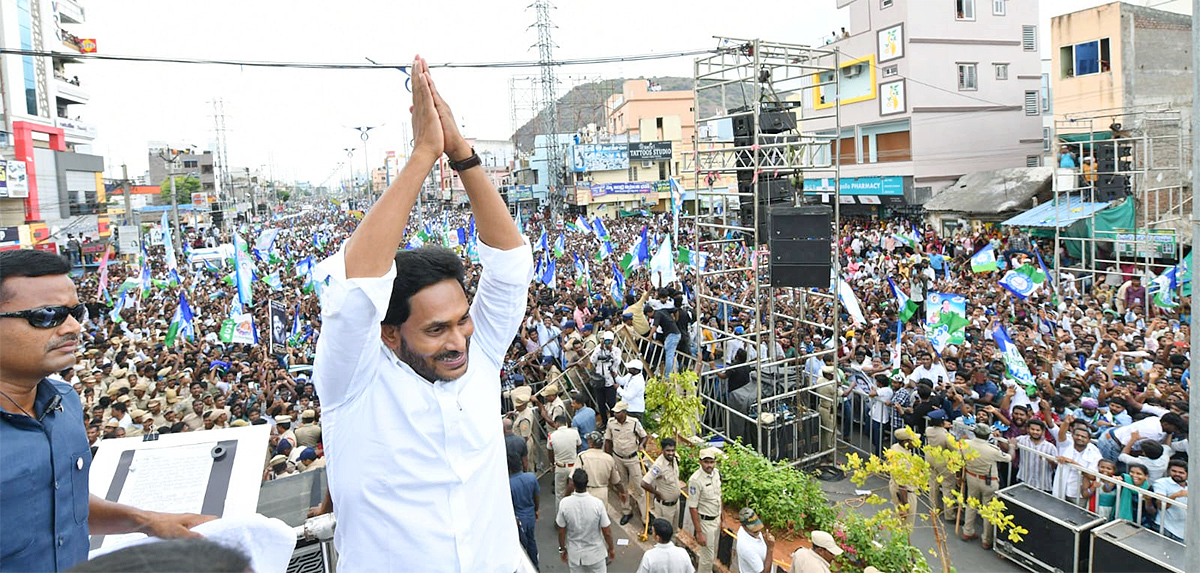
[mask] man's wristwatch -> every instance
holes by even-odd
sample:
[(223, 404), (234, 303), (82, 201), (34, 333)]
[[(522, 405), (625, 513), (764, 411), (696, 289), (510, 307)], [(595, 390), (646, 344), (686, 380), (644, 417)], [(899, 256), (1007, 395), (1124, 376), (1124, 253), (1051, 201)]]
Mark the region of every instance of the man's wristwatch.
[(476, 154), (472, 147), (471, 151), (471, 155), (467, 158), (460, 161), (456, 161), (448, 158), (448, 164), (455, 172), (460, 172), (470, 168), (478, 166), (482, 164), (480, 157)]
[(559, 553), (562, 554), (566, 553), (566, 549), (561, 547), (559, 549)]

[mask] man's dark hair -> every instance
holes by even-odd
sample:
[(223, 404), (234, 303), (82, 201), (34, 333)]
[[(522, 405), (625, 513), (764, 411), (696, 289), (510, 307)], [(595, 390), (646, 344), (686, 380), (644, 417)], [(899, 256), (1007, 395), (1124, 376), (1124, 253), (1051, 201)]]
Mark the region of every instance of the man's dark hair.
[(8, 251), (0, 252), (0, 303), (5, 302), (10, 296), (4, 288), (4, 280), (15, 277), (36, 277), (68, 274), (72, 268), (65, 258), (49, 252), (33, 249), (19, 249)]
[(382, 324), (398, 326), (407, 321), (411, 312), (410, 299), (421, 290), (447, 279), (455, 280), (466, 292), (465, 279), (465, 271), (460, 258), (452, 250), (435, 246), (424, 246), (416, 249), (400, 251), (395, 256), (397, 274), (393, 284), (389, 305)]
[(585, 470), (581, 468), (574, 470), (571, 476), (575, 491), (581, 493), (586, 492), (588, 481), (588, 476)]
[(564, 414), (559, 414), (554, 421), (558, 426), (569, 426), (570, 419)]
[(128, 411), (128, 408), (126, 404), (122, 402), (114, 402), (111, 406), (113, 410), (119, 412), (124, 413)]
[(1181, 431), (1187, 431), (1187, 425), (1181, 416), (1173, 412), (1168, 412), (1161, 417), (1160, 422), (1162, 424), (1169, 424), (1173, 426), (1176, 432)]
[(1170, 460), (1167, 465), (1168, 470), (1172, 467), (1181, 467), (1186, 471), (1188, 468), (1187, 461), (1182, 459), (1175, 458)]
[(1151, 440), (1146, 440), (1139, 444), (1140, 449), (1143, 456), (1150, 459), (1155, 460), (1159, 459), (1162, 455), (1164, 450), (1162, 444)]
[(669, 447), (675, 448), (677, 444), (675, 439), (670, 437), (664, 437), (660, 442), (660, 446), (663, 450)]
[(240, 551), (205, 539), (176, 539), (138, 545), (115, 551), (84, 562), (68, 570), (74, 573), (109, 572), (120, 573), (147, 573), (163, 571), (192, 571), (202, 573), (211, 573), (250, 570), (251, 560)]
[(1047, 425), (1040, 419), (1034, 418), (1027, 421), (1027, 426), (1039, 426), (1044, 431), (1048, 431)]
[(581, 393), (576, 392), (571, 394), (571, 400), (576, 403), (582, 404), (586, 404), (585, 399)]
[(652, 521), (652, 527), (656, 536), (660, 543), (669, 543), (674, 533), (674, 528), (670, 522), (661, 518), (657, 518)]

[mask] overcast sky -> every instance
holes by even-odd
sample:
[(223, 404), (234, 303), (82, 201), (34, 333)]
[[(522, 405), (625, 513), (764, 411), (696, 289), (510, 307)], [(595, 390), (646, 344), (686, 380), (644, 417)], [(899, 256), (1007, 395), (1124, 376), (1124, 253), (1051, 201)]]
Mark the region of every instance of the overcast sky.
[[(119, 176), (120, 165), (127, 162), (131, 175), (145, 172), (147, 142), (208, 148), (215, 142), (212, 99), (223, 98), (230, 167), (273, 166), (275, 178), (325, 182), (346, 159), (345, 147), (358, 147), (352, 162), (357, 172), (365, 168), (359, 135), (348, 126), (383, 125), (372, 132), (367, 147), (372, 166), (381, 164), (385, 150), (403, 151), (410, 95), (404, 88), (404, 75), (394, 70), (340, 71), (247, 68), (224, 66), (92, 61), (67, 70), (78, 75), (93, 98), (81, 114), (100, 130), (93, 151), (105, 157), (110, 176)], [(183, 2), (156, 0), (89, 1), (84, 2), (88, 22), (71, 27), (81, 37), (96, 38), (100, 53), (115, 55), (170, 56), (187, 58), (358, 63), (369, 57), (381, 63), (407, 63), (417, 51), (432, 63), (537, 60), (535, 16), (524, 0), (428, 2), (385, 0), (258, 0)], [(688, 3), (617, 0), (602, 2), (560, 0), (553, 14), (556, 59), (668, 52), (715, 47), (714, 35), (812, 44), (847, 22), (834, 0), (758, 1), (754, 10), (736, 9), (737, 3), (697, 0)], [(505, 139), (512, 133), (509, 78), (538, 72), (534, 69), (434, 70), (434, 76), (469, 138)], [(661, 75), (691, 76), (691, 57), (658, 61), (559, 68), (560, 75), (614, 77)], [(1071, 6), (1101, 3), (1090, 0), (1046, 0)]]

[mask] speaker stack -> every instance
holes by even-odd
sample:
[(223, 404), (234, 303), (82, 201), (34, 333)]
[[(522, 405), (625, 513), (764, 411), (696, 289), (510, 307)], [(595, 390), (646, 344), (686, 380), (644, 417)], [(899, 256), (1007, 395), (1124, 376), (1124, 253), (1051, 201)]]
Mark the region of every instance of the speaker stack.
[[(791, 173), (778, 174), (766, 169), (756, 178), (753, 170), (738, 171), (738, 193), (749, 193), (754, 190), (754, 197), (740, 196), (740, 216), (743, 226), (750, 226), (754, 220), (754, 205), (758, 203), (759, 213), (758, 234), (761, 241), (765, 241), (769, 231), (767, 223), (768, 210), (774, 205), (793, 205), (797, 189), (792, 180)], [(786, 141), (790, 136), (779, 135), (796, 130), (796, 121), (794, 112), (784, 110), (764, 108), (759, 113), (758, 134), (777, 135), (777, 141)], [(750, 114), (733, 117), (734, 142), (737, 147), (748, 147), (754, 144), (754, 115)], [(738, 167), (752, 167), (752, 158), (748, 154), (738, 157)], [(730, 113), (743, 113), (752, 111), (750, 107), (734, 108)]]
[(1130, 184), (1128, 178), (1125, 174), (1132, 170), (1132, 146), (1123, 143), (1119, 140), (1111, 140), (1096, 144), (1096, 167), (1097, 179), (1095, 185), (1095, 201), (1111, 201), (1126, 197), (1130, 194)]
[(824, 205), (806, 205), (797, 207), (784, 205), (771, 207), (766, 219), (769, 223), (770, 285), (776, 287), (829, 288), (832, 266), (832, 208)]

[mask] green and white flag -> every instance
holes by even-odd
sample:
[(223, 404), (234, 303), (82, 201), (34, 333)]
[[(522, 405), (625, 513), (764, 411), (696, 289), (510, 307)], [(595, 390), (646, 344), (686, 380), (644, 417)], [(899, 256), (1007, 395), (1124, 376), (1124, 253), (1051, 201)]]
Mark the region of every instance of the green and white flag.
[(987, 245), (971, 257), (971, 266), (973, 272), (978, 273), (993, 271), (998, 271), (998, 267), (993, 245)]

